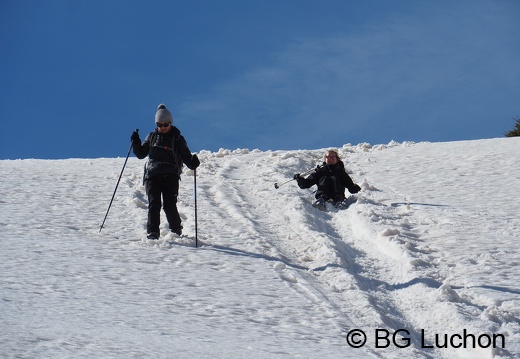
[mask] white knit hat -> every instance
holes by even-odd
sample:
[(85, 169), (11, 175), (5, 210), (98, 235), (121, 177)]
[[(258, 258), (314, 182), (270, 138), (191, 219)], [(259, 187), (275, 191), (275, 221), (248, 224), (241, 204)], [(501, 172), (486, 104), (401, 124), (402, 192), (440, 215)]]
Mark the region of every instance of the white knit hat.
[(173, 122), (171, 113), (170, 112), (166, 107), (164, 104), (160, 104), (156, 113), (155, 118), (155, 123), (171, 123)]

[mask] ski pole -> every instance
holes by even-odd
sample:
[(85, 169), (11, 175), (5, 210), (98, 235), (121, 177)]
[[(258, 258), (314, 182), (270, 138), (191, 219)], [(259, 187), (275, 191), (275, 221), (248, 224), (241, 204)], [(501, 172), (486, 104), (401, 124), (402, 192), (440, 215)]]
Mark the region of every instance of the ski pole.
[[(113, 193), (112, 198), (109, 205), (105, 216), (103, 222), (100, 227), (99, 234), (103, 228), (104, 224), (106, 220), (113, 201), (119, 184), (129, 157), (131, 149), (132, 149), (132, 144), (131, 144), (128, 151), (126, 158), (121, 171), (120, 175)], [(137, 132), (140, 130), (136, 129), (135, 131)]]
[(196, 182), (196, 168), (194, 171), (194, 198), (195, 222), (195, 247), (198, 247), (198, 237), (197, 218), (197, 201)]
[[(275, 188), (278, 189), (282, 186), (294, 180), (296, 178), (292, 178), (292, 179), (286, 181), (280, 184), (276, 183), (274, 185)], [(304, 176), (313, 172), (317, 170), (317, 169), (321, 167), (319, 165), (318, 167), (311, 169), (299, 175)]]

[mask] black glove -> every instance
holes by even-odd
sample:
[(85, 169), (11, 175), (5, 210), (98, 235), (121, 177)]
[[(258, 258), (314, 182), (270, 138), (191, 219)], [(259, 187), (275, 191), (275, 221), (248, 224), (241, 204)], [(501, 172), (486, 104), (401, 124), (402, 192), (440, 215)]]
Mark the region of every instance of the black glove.
[(294, 178), (297, 182), (298, 186), (301, 188), (303, 188), (305, 179), (300, 174), (296, 174), (294, 177)]
[(197, 155), (195, 154), (193, 154), (191, 160), (190, 165), (188, 166), (191, 170), (195, 170), (200, 164), (200, 160), (199, 160)]
[(135, 132), (134, 130), (131, 136), (131, 141), (132, 143), (136, 142), (136, 141), (140, 143), (141, 141), (138, 133), (135, 129)]
[(358, 185), (356, 184), (355, 183), (353, 187), (349, 189), (349, 192), (353, 194), (358, 193), (361, 189), (362, 188)]

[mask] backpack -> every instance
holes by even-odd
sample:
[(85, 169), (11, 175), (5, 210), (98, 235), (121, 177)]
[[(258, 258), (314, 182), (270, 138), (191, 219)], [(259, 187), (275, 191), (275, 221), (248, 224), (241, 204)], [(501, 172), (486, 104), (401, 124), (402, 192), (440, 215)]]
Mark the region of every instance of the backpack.
[[(180, 180), (182, 172), (183, 166), (183, 161), (178, 149), (178, 146), (180, 134), (178, 132), (174, 134), (171, 147), (165, 147), (172, 151), (174, 163), (177, 169), (177, 175)], [(143, 180), (146, 180), (148, 171), (154, 166), (150, 166), (150, 160), (148, 160), (144, 168), (144, 176)], [(157, 131), (154, 131), (151, 136), (149, 141), (150, 145), (150, 149), (152, 147), (157, 135)], [(160, 164), (165, 162), (159, 162)]]

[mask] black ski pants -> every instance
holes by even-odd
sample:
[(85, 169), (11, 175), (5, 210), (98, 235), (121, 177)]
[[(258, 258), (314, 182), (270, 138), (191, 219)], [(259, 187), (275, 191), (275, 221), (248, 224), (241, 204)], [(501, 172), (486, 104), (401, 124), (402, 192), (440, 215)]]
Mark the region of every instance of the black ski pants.
[(155, 178), (146, 180), (145, 185), (149, 203), (148, 210), (147, 233), (159, 233), (161, 205), (164, 210), (170, 229), (175, 230), (181, 228), (181, 221), (177, 206), (177, 201), (179, 186), (179, 180), (177, 176), (173, 175), (165, 175)]
[(325, 197), (325, 200), (331, 199), (335, 200), (339, 199), (340, 196), (342, 200), (345, 198), (344, 191), (345, 193), (345, 188), (340, 178), (336, 176), (324, 176), (319, 179), (317, 186), (318, 188), (315, 195), (316, 198)]

